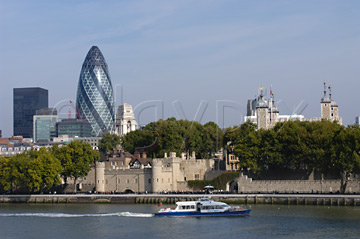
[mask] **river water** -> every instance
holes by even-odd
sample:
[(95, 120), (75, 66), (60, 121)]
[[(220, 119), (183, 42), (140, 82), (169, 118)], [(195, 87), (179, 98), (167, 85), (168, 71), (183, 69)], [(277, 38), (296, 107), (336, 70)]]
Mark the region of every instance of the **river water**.
[(158, 209), (158, 205), (86, 204), (0, 204), (0, 238), (67, 238), (133, 238), (145, 239), (166, 238), (221, 238), (225, 239), (236, 238), (319, 238), (360, 238), (360, 207), (301, 206), (269, 205), (253, 205), (251, 214), (247, 217), (216, 217), (188, 218), (158, 218), (152, 216)]

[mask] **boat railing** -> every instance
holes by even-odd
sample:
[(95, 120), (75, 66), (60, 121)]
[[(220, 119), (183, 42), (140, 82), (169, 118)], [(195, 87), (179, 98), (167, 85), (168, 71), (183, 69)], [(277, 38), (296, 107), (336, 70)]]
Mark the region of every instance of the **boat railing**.
[(167, 212), (171, 210), (171, 208), (162, 208), (158, 211), (161, 212)]
[(243, 209), (239, 206), (232, 206), (231, 209), (231, 211), (240, 211)]

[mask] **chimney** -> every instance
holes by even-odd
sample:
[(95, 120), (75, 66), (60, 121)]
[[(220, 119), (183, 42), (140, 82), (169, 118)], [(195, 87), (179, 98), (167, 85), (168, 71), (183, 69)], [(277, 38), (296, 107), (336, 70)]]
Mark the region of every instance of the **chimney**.
[(134, 154), (134, 158), (140, 158), (140, 153), (139, 152), (135, 152)]
[(184, 160), (186, 159), (186, 153), (181, 153), (181, 159)]
[(142, 154), (142, 158), (145, 159), (147, 158), (146, 152), (143, 152)]
[(170, 156), (171, 158), (175, 158), (176, 156), (176, 152), (170, 152)]

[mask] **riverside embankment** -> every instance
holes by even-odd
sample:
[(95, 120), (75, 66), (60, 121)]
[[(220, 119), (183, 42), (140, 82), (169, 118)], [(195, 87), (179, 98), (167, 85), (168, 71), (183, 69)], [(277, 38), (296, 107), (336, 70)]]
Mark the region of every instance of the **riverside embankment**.
[(360, 206), (360, 195), (316, 194), (206, 194), (208, 195), (200, 194), (55, 194), (50, 194), (48, 195), (0, 195), (0, 204), (3, 203), (122, 203), (145, 204), (156, 204), (160, 203), (168, 204), (172, 204), (178, 201), (185, 201), (195, 200), (200, 197), (209, 196), (213, 199), (230, 203), (245, 204), (276, 204), (299, 205), (317, 205), (340, 206)]

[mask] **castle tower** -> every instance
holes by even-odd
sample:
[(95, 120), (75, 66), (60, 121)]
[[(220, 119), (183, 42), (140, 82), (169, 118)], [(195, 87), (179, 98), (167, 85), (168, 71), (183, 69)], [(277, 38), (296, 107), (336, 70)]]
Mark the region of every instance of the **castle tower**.
[(269, 116), (269, 107), (267, 102), (264, 98), (263, 93), (263, 89), (261, 88), (260, 87), (261, 93), (257, 102), (256, 108), (257, 122), (257, 128), (260, 129), (260, 128), (267, 129), (268, 127), (268, 122), (270, 121)]
[(97, 192), (105, 192), (105, 163), (103, 162), (97, 162), (95, 168), (95, 187)]
[(275, 105), (274, 96), (271, 85), (270, 88), (270, 98), (271, 96), (269, 103), (269, 112), (270, 116), (269, 123), (270, 127), (274, 127), (279, 120), (279, 110)]
[[(324, 95), (322, 99), (321, 100), (321, 119), (323, 119), (331, 121), (331, 122), (336, 121), (340, 124), (342, 124), (342, 119), (343, 118), (339, 117), (339, 112), (337, 103), (332, 99), (331, 88), (332, 90), (331, 86), (326, 87), (326, 83), (324, 80)], [(326, 88), (328, 88), (329, 92), (329, 96), (327, 96), (327, 93)]]
[(170, 191), (174, 191), (178, 190), (177, 183), (179, 181), (183, 181), (183, 174), (181, 171), (180, 162), (181, 164), (181, 158), (176, 157), (176, 152), (170, 152), (170, 157), (166, 157), (161, 159), (153, 159), (152, 164), (152, 173), (153, 179), (152, 190), (153, 192)]

